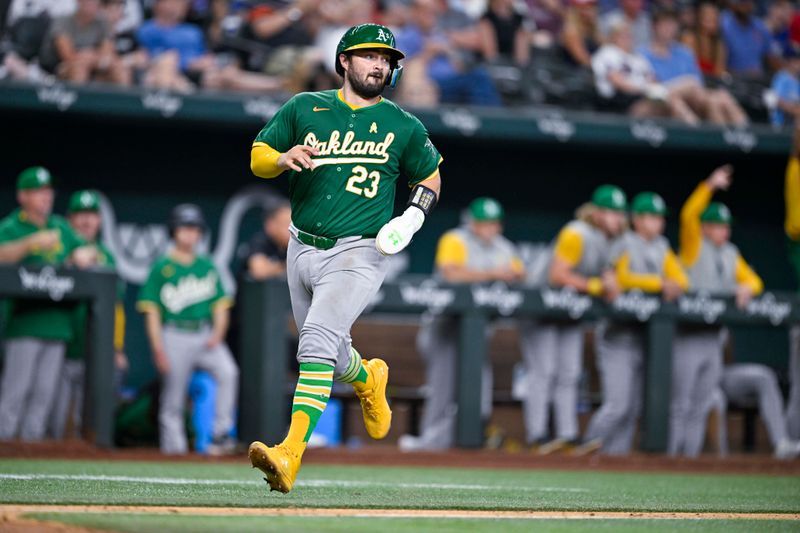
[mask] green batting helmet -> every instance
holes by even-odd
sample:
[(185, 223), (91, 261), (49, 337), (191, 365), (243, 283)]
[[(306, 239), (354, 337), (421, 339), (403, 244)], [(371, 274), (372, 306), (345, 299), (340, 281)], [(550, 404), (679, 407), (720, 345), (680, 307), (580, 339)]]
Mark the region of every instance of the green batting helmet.
[(391, 61), (390, 65), (392, 70), (388, 80), (392, 80), (395, 70), (398, 70), (398, 61), (406, 56), (395, 47), (395, 38), (391, 30), (387, 27), (382, 25), (371, 23), (367, 23), (354, 26), (347, 30), (340, 40), (336, 50), (335, 65), (336, 72), (340, 75), (344, 77), (344, 70), (339, 60), (339, 54), (348, 52), (359, 49), (381, 49), (390, 53), (391, 57)]
[(497, 200), (487, 197), (481, 197), (472, 201), (469, 206), (469, 212), (472, 219), (479, 222), (494, 221), (499, 221), (503, 219), (504, 215), (504, 211), (502, 206)]
[(642, 192), (633, 199), (631, 210), (633, 214), (653, 214), (662, 216), (666, 216), (667, 212), (666, 204), (661, 196), (653, 192)]
[(627, 199), (625, 194), (619, 187), (612, 185), (601, 185), (593, 192), (591, 203), (597, 207), (617, 211), (624, 211), (627, 207)]
[(69, 200), (67, 212), (71, 214), (72, 213), (83, 211), (87, 211), (98, 212), (100, 209), (100, 199), (98, 193), (93, 190), (83, 190), (74, 192)]
[(730, 224), (732, 223), (732, 216), (730, 210), (725, 204), (718, 202), (711, 202), (701, 215), (701, 221), (707, 223)]

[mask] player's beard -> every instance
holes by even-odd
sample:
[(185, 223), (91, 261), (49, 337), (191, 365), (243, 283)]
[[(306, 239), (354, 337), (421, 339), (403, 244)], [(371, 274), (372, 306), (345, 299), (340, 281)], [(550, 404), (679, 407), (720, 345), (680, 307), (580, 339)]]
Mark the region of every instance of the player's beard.
[(348, 82), (355, 93), (359, 96), (365, 99), (372, 99), (381, 95), (385, 87), (386, 76), (381, 79), (377, 78), (372, 75), (368, 75), (365, 79), (358, 75), (352, 76), (348, 74)]

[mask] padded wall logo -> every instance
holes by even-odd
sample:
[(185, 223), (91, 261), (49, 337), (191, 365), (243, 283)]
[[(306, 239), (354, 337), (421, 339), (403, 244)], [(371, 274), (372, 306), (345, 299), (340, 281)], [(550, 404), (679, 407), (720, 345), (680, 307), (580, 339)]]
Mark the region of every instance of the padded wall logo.
[(776, 326), (782, 324), (790, 316), (792, 309), (791, 303), (777, 300), (775, 296), (771, 293), (764, 293), (761, 297), (750, 301), (745, 310), (746, 314), (756, 317), (766, 317), (772, 325)]
[(245, 100), (242, 104), (243, 110), (246, 115), (258, 117), (265, 121), (267, 121), (273, 117), (281, 106), (276, 101), (266, 98), (258, 97)]
[(18, 271), (20, 281), (24, 290), (35, 292), (47, 293), (50, 298), (55, 301), (60, 301), (66, 294), (70, 293), (74, 290), (75, 280), (70, 276), (62, 275), (58, 275), (52, 266), (45, 266), (39, 271), (30, 271), (25, 269), (25, 267), (20, 267)]
[(722, 314), (726, 311), (727, 307), (725, 300), (711, 297), (707, 294), (699, 293), (695, 295), (685, 295), (679, 298), (678, 302), (678, 306), (681, 313), (697, 315), (701, 316), (706, 323), (711, 324), (717, 321)]
[(573, 319), (580, 319), (592, 306), (592, 299), (587, 295), (577, 293), (574, 289), (566, 288), (558, 289), (546, 288), (541, 291), (542, 302), (546, 308), (551, 309), (566, 311), (569, 317)]
[(445, 126), (458, 131), (466, 136), (471, 136), (482, 126), (481, 121), (479, 117), (468, 110), (459, 108), (459, 109), (441, 111), (441, 120)]
[(667, 130), (652, 121), (635, 121), (631, 123), (630, 128), (631, 135), (636, 139), (646, 142), (651, 146), (656, 148), (662, 145), (666, 140), (668, 136)]
[(554, 137), (561, 142), (566, 142), (572, 138), (576, 132), (576, 125), (557, 113), (554, 113), (537, 119), (536, 124), (541, 133)]
[(612, 308), (617, 311), (631, 313), (641, 322), (645, 322), (661, 308), (661, 301), (660, 297), (646, 295), (640, 291), (631, 291), (622, 294), (613, 301)]
[(155, 92), (147, 92), (141, 99), (144, 109), (158, 111), (164, 117), (168, 118), (173, 116), (183, 107), (183, 98), (173, 95), (165, 91), (159, 91)]
[(423, 306), (428, 308), (431, 312), (438, 313), (453, 303), (456, 294), (453, 289), (441, 287), (434, 281), (427, 280), (417, 285), (419, 286), (406, 283), (400, 284), (400, 295), (405, 304)]
[(53, 85), (48, 87), (41, 87), (36, 90), (38, 100), (42, 103), (54, 105), (60, 111), (66, 111), (78, 100), (78, 92), (69, 90), (60, 85)]
[(743, 129), (724, 129), (722, 135), (724, 141), (729, 145), (739, 147), (743, 152), (747, 153), (751, 152), (758, 144), (758, 137), (753, 132)]
[(480, 307), (488, 307), (496, 309), (501, 315), (506, 316), (510, 315), (524, 302), (524, 296), (522, 292), (509, 289), (502, 281), (488, 286), (472, 286), (472, 296), (475, 304)]

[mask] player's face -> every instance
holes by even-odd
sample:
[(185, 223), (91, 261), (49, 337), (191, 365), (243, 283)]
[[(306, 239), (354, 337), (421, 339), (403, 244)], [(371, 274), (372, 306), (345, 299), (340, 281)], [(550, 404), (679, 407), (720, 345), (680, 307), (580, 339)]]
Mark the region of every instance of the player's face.
[(498, 221), (472, 221), (471, 226), (473, 233), (481, 240), (485, 242), (490, 242), (502, 233), (502, 224)]
[(18, 201), (24, 210), (42, 217), (47, 216), (52, 212), (54, 197), (54, 190), (50, 187), (42, 187), (42, 188), (23, 190), (18, 192)]
[(179, 226), (175, 229), (174, 240), (176, 245), (179, 249), (190, 252), (194, 250), (195, 246), (199, 243), (202, 236), (202, 232), (200, 228), (196, 226)]
[(663, 216), (652, 214), (641, 214), (635, 216), (633, 219), (633, 223), (635, 231), (648, 241), (662, 234), (665, 226), (665, 220)]
[(346, 72), (346, 80), (356, 94), (366, 99), (375, 98), (383, 92), (386, 80), (389, 74), (391, 57), (388, 53), (377, 50), (366, 49), (353, 51), (344, 63)]
[(90, 241), (95, 241), (99, 233), (101, 224), (101, 217), (99, 213), (91, 211), (80, 211), (70, 215), (69, 222), (73, 229), (84, 239)]
[(265, 222), (265, 233), (274, 241), (279, 245), (283, 247), (287, 247), (290, 238), (289, 227), (291, 223), (291, 208), (287, 206), (279, 209), (276, 213), (272, 214)]
[(730, 240), (731, 231), (730, 229), (730, 225), (718, 223), (703, 223), (703, 230), (704, 236), (717, 246), (721, 246)]
[(602, 230), (609, 236), (616, 236), (620, 234), (624, 227), (626, 219), (624, 212), (610, 209), (599, 209), (598, 214), (599, 224)]

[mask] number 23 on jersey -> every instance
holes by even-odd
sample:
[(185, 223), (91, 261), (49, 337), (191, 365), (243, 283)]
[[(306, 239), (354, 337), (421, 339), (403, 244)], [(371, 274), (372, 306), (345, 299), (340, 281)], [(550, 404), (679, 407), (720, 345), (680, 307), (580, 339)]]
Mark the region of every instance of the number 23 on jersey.
[(352, 168), (353, 175), (348, 180), (345, 188), (348, 192), (371, 199), (377, 195), (378, 188), (380, 181), (380, 174), (376, 169), (370, 172), (363, 166), (359, 165)]

